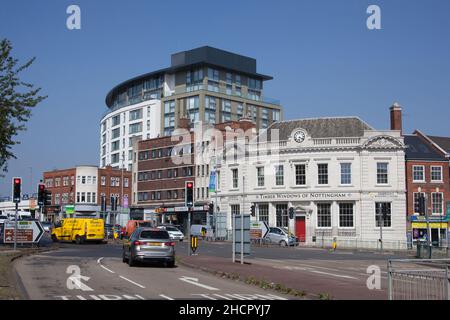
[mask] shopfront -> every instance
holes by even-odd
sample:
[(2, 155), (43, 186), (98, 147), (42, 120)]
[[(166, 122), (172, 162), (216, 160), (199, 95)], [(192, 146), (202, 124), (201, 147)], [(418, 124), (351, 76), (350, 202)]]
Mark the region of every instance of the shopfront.
[(428, 230), (430, 230), (431, 236), (431, 242), (433, 246), (447, 246), (448, 240), (448, 220), (446, 216), (440, 217), (429, 217), (429, 224), (424, 216), (411, 216), (411, 223), (413, 243), (417, 245), (417, 242), (428, 242)]

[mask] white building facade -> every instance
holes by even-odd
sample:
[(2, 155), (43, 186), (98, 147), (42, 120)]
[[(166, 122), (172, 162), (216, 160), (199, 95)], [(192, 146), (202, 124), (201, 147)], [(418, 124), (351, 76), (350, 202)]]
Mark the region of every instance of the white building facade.
[(161, 101), (158, 99), (154, 99), (143, 102), (126, 106), (110, 111), (101, 119), (100, 138), (100, 167), (103, 168), (109, 165), (115, 168), (123, 168), (129, 171), (132, 170), (132, 138), (143, 139), (150, 139), (158, 137), (161, 132), (161, 125), (160, 121), (161, 115)]
[[(338, 247), (355, 247), (378, 248), (382, 237), (384, 248), (401, 249), (406, 248), (406, 205), (405, 160), (403, 139), (399, 131), (377, 131), (358, 118), (328, 118), (287, 121), (275, 123), (267, 130), (267, 140), (259, 135), (259, 142), (250, 141), (246, 150), (244, 159), (231, 157), (227, 154), (226, 160), (220, 161), (217, 167), (218, 187), (218, 204), (221, 212), (227, 212), (227, 227), (231, 229), (232, 214), (250, 214), (252, 204), (256, 206), (256, 215), (253, 219), (267, 222), (270, 226), (284, 227), (297, 236), (301, 242), (307, 245), (329, 246), (335, 240)], [(294, 214), (293, 220), (289, 218), (290, 207)]]

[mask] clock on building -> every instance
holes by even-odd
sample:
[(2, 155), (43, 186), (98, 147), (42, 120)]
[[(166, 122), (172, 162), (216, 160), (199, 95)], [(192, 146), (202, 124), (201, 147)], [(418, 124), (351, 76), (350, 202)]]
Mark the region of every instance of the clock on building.
[(293, 137), (295, 142), (296, 141), (298, 143), (302, 143), (305, 139), (306, 135), (304, 131), (302, 130), (298, 130), (294, 133)]

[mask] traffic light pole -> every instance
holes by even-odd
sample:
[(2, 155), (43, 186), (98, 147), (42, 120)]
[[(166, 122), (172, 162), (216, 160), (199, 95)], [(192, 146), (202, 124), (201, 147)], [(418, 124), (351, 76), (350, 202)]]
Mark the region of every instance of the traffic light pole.
[(17, 221), (18, 217), (18, 202), (16, 202), (15, 205), (15, 222), (14, 239), (14, 251), (16, 251), (17, 245), (17, 233), (18, 225)]
[(189, 242), (187, 247), (188, 249), (188, 256), (191, 256), (191, 223), (191, 211), (192, 207), (189, 206), (188, 209), (188, 225), (187, 223), (188, 229), (188, 234), (187, 241)]

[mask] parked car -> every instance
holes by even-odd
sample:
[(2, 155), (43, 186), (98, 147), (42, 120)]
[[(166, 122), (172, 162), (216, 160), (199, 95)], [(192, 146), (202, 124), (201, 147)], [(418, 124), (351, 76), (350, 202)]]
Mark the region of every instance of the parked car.
[(160, 225), (162, 226), (158, 226), (157, 228), (166, 230), (169, 234), (169, 235), (172, 240), (176, 240), (183, 241), (184, 237), (184, 235), (179, 229), (174, 226), (170, 225)]
[(138, 227), (124, 243), (123, 248), (123, 262), (128, 263), (130, 267), (134, 266), (137, 262), (147, 262), (151, 261), (156, 262), (164, 262), (167, 267), (175, 267), (175, 244), (171, 239), (168, 232), (162, 229), (154, 228)]
[(293, 246), (298, 245), (298, 239), (294, 236), (292, 234), (288, 236), (288, 231), (286, 228), (274, 227), (270, 227), (269, 232), (266, 237), (267, 241), (271, 243), (278, 244), (281, 246)]

